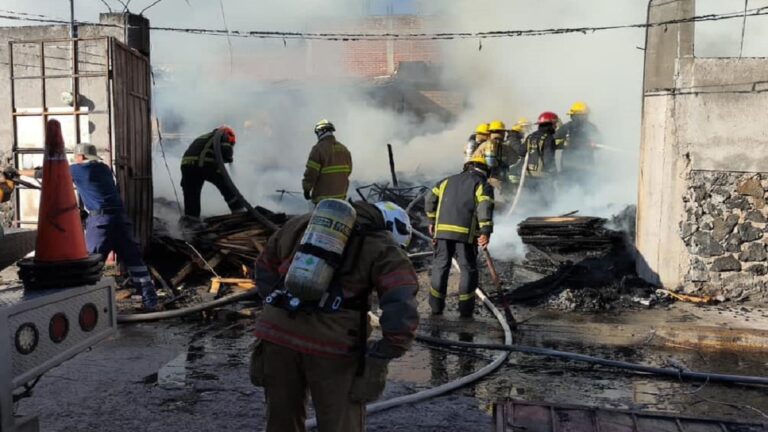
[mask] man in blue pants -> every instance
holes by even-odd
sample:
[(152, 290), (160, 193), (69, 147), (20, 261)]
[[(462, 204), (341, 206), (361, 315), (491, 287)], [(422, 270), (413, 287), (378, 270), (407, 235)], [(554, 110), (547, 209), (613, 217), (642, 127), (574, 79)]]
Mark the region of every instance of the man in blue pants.
[[(126, 267), (133, 287), (141, 294), (143, 306), (147, 312), (157, 309), (157, 295), (149, 270), (143, 261), (141, 251), (132, 234), (132, 225), (126, 214), (111, 168), (102, 162), (93, 143), (76, 144), (74, 151), (75, 163), (70, 166), (73, 181), (88, 213), (86, 224), (86, 243), (89, 252), (101, 254), (104, 260), (112, 250), (117, 254), (120, 260)], [(21, 175), (40, 177), (43, 170), (22, 170)]]

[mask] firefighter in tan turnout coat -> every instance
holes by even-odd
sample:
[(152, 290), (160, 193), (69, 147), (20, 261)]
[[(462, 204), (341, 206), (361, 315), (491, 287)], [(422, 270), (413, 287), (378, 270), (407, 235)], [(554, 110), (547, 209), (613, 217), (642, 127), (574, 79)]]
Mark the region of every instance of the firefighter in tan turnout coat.
[(350, 152), (342, 143), (338, 142), (334, 136), (335, 128), (333, 124), (327, 120), (322, 120), (315, 125), (314, 131), (318, 140), (310, 152), (303, 178), (302, 185), (305, 199), (310, 200), (315, 204), (324, 199), (332, 198), (345, 200), (349, 186), (349, 177), (352, 171), (352, 160)]

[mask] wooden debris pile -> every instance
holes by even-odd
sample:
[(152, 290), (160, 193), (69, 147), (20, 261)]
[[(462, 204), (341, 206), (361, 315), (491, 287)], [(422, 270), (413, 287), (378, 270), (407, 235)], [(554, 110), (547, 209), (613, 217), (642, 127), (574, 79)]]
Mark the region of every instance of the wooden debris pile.
[[(254, 263), (264, 248), (272, 231), (258, 222), (246, 212), (205, 218), (203, 227), (185, 235), (186, 239), (176, 238), (168, 234), (156, 233), (153, 239), (155, 252), (150, 258), (166, 279), (171, 288), (177, 288), (184, 283), (194, 280), (208, 285), (212, 276), (219, 279), (250, 277)], [(260, 212), (276, 225), (282, 225), (287, 219), (286, 215), (273, 213), (261, 208)]]
[(524, 271), (527, 280), (505, 295), (508, 301), (538, 304), (544, 303), (549, 307), (565, 310), (601, 310), (616, 307), (632, 307), (653, 296), (653, 287), (639, 279), (636, 273), (632, 246), (626, 233), (608, 228), (608, 220), (596, 217), (558, 216), (554, 217), (531, 217), (518, 224), (518, 234), (528, 250), (524, 261), (514, 266)]

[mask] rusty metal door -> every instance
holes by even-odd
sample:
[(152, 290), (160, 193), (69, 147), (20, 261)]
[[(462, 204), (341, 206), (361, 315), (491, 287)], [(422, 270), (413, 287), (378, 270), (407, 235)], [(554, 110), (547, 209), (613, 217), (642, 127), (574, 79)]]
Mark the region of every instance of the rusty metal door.
[(113, 167), (129, 217), (134, 222), (134, 234), (144, 249), (149, 243), (152, 230), (153, 200), (151, 147), (151, 80), (149, 59), (115, 39), (111, 39), (110, 55), (111, 59), (112, 118), (113, 146)]
[[(9, 43), (10, 92), (11, 99), (13, 152), (14, 165), (22, 170), (42, 165), (43, 133), (47, 119), (55, 118), (61, 122), (68, 151), (77, 143), (90, 142), (95, 145), (106, 162), (112, 166), (128, 215), (134, 225), (134, 235), (144, 249), (149, 243), (152, 229), (153, 203), (151, 160), (151, 129), (150, 116), (151, 82), (149, 59), (113, 38), (99, 37), (95, 38), (14, 41)], [(15, 195), (15, 226), (36, 227), (39, 196), (38, 191), (21, 188)]]

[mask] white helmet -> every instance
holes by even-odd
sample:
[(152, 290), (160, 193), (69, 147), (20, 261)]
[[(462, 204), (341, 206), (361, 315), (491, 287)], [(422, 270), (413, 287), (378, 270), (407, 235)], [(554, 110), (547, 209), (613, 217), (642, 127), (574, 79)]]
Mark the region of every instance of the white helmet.
[(410, 219), (405, 210), (393, 202), (386, 201), (382, 201), (374, 204), (380, 211), (384, 218), (387, 230), (391, 233), (395, 241), (404, 248), (408, 246), (411, 240), (412, 230)]

